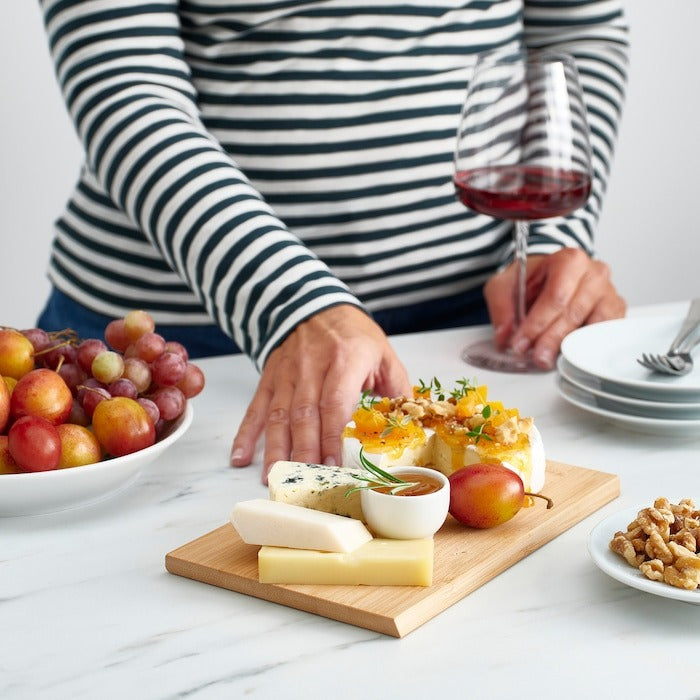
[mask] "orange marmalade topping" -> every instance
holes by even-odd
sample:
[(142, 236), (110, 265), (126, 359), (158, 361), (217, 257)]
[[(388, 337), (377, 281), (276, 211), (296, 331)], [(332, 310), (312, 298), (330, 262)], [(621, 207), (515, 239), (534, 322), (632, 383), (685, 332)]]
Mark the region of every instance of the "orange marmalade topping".
[(453, 468), (460, 468), (464, 462), (464, 449), (478, 449), (479, 461), (510, 462), (526, 473), (531, 472), (531, 464), (523, 464), (529, 453), (529, 432), (532, 425), (532, 418), (521, 418), (517, 409), (504, 407), (501, 401), (488, 401), (488, 386), (474, 385), (461, 379), (456, 390), (445, 392), (435, 378), (428, 386), (423, 383), (413, 388), (413, 397), (368, 399), (366, 393), (352, 417), (354, 424), (345, 428), (343, 436), (357, 438), (368, 452), (388, 452), (393, 457), (399, 457), (406, 448), (415, 448), (426, 444), (427, 439), (424, 428), (431, 428), (450, 449)]

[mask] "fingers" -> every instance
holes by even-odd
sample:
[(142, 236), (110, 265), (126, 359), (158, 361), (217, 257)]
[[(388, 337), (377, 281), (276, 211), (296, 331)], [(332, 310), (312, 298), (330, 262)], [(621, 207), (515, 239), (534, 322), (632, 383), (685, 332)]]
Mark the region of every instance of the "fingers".
[(256, 444), (264, 429), (269, 411), (269, 406), (271, 398), (271, 392), (268, 386), (261, 381), (234, 438), (230, 456), (230, 465), (236, 467), (241, 467), (250, 465), (253, 459)]
[(341, 459), (341, 434), (353, 411), (363, 387), (374, 389), (378, 387), (409, 393), (410, 389), (407, 375), (384, 334), (374, 321), (362, 311), (352, 306), (339, 306), (323, 311), (297, 327), (283, 343), (271, 353), (263, 369), (259, 385), (234, 440), (231, 461), (234, 466), (244, 466), (252, 461), (256, 441), (264, 432), (263, 483), (267, 478), (268, 470), (275, 461), (292, 459), (300, 462), (339, 464)]
[(541, 287), (521, 327), (512, 339), (513, 349), (520, 354), (531, 348), (535, 364), (543, 369), (551, 369), (559, 352), (561, 342), (567, 334), (583, 325), (624, 315), (626, 306), (611, 282), (609, 268), (604, 262), (590, 259), (583, 251), (575, 249), (564, 249), (544, 259), (541, 264), (546, 268), (546, 274), (542, 276)]

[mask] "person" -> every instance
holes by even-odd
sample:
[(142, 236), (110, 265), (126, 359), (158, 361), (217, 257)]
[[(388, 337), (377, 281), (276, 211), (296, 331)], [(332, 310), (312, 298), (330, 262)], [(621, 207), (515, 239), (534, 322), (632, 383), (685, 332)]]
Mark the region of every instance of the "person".
[[(611, 281), (609, 266), (594, 256), (594, 236), (612, 156), (626, 82), (628, 38), (623, 9), (617, 0), (557, 2), (447, 0), (407, 4), (390, 0), (360, 4), (337, 0), (241, 3), (163, 0), (155, 4), (121, 0), (41, 0), (55, 72), (85, 151), (85, 164), (56, 229), (49, 269), (53, 291), (39, 322), (44, 328), (73, 326), (82, 336), (98, 335), (108, 320), (133, 308), (147, 308), (165, 336), (185, 342), (194, 356), (245, 351), (260, 370), (259, 384), (233, 441), (231, 464), (250, 465), (257, 441), (265, 439), (263, 475), (275, 459), (338, 463), (340, 433), (363, 389), (393, 396), (410, 391), (409, 378), (388, 337), (392, 334), (492, 321), (499, 344), (510, 342), (519, 353), (531, 348), (542, 367), (551, 367), (563, 337), (575, 327), (623, 315), (626, 307)], [(510, 341), (513, 278), (510, 224), (466, 210), (454, 196), (452, 155), (459, 112), (478, 53), (521, 45), (565, 49), (576, 57), (582, 77), (593, 136), (594, 181), (589, 204), (567, 218), (534, 224), (528, 250), (530, 308), (524, 323)]]

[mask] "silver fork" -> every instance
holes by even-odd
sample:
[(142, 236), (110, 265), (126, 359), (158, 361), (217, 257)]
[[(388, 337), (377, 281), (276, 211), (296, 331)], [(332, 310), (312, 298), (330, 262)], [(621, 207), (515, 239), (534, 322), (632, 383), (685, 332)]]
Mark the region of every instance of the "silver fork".
[(693, 362), (691, 351), (700, 341), (700, 336), (693, 337), (700, 325), (700, 299), (696, 299), (691, 302), (688, 313), (681, 328), (666, 354), (657, 354), (645, 353), (636, 361), (640, 364), (650, 370), (675, 376), (683, 376), (693, 370)]

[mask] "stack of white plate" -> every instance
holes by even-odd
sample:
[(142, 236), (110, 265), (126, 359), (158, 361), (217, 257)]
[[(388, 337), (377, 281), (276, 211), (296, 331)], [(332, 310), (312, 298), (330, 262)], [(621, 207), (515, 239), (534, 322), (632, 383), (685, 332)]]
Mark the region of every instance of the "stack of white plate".
[(700, 355), (693, 371), (684, 376), (676, 377), (651, 372), (635, 361), (644, 353), (664, 353), (682, 325), (683, 316), (629, 318), (603, 322), (583, 327), (569, 334), (563, 341), (557, 367), (559, 392), (566, 401), (588, 412), (602, 417), (620, 426), (639, 432), (694, 437), (700, 436)]

